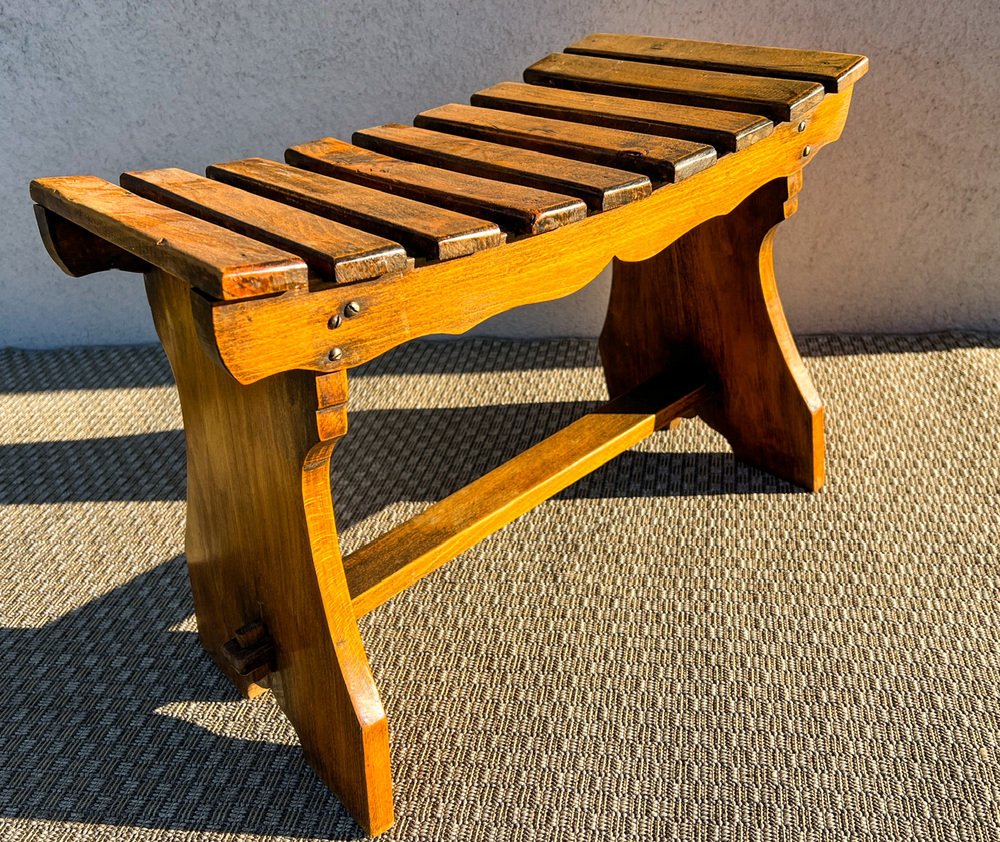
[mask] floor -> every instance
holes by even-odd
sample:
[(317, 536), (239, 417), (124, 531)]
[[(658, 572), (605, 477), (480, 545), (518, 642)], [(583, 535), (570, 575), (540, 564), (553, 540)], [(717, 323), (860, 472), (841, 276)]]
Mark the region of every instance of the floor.
[[(812, 337), (799, 343), (827, 407), (828, 485), (811, 495), (734, 461), (724, 441), (696, 420), (647, 440), (363, 619), (362, 633), (390, 721), (398, 821), (385, 840), (689, 839), (694, 840), (996, 840), (1000, 827), (1000, 335), (956, 334), (911, 337)], [(0, 352), (0, 668), (0, 840), (355, 839), (361, 832), (303, 761), (294, 735), (270, 697), (241, 701), (198, 647), (183, 559), (185, 443), (169, 369), (158, 347)], [(359, 545), (576, 417), (602, 395), (595, 345), (587, 341), (521, 342), (479, 341), (411, 344), (361, 369), (352, 382), (351, 431), (334, 461), (337, 516), (347, 550)]]

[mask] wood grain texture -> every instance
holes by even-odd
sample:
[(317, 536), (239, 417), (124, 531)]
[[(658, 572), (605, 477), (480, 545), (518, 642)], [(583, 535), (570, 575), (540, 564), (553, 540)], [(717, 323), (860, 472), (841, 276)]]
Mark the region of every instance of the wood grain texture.
[(401, 243), (415, 257), (445, 260), (463, 256), (500, 245), (505, 241), (505, 235), (494, 223), (377, 190), (264, 159), (252, 158), (209, 166), (207, 173), (212, 178)]
[(37, 204), (33, 206), (39, 233), (49, 256), (65, 273), (73, 277), (80, 277), (97, 272), (115, 269), (131, 272), (144, 272), (150, 268), (149, 264), (127, 251)]
[(765, 117), (737, 112), (666, 103), (512, 82), (503, 82), (472, 95), (472, 105), (620, 129), (633, 132), (679, 138), (711, 144), (723, 152), (739, 151), (773, 132), (773, 123)]
[(583, 417), (348, 556), (343, 562), (356, 615), (362, 616), (468, 548), (680, 416), (694, 412), (711, 394), (709, 387), (693, 378), (681, 379), (663, 376)]
[[(772, 135), (736, 155), (725, 155), (712, 167), (692, 179), (654, 191), (649, 198), (550, 232), (456, 261), (421, 267), (407, 274), (366, 284), (361, 288), (287, 294), (266, 302), (214, 304), (202, 311), (203, 327), (228, 370), (241, 382), (250, 382), (277, 372), (297, 368), (325, 371), (359, 365), (410, 339), (434, 333), (460, 334), (491, 316), (520, 305), (559, 298), (583, 288), (616, 256), (633, 261), (648, 259), (690, 229), (709, 218), (729, 212), (756, 189), (774, 179), (793, 174), (816, 159), (819, 150), (839, 137), (848, 113), (851, 90), (825, 98), (802, 133), (791, 123), (780, 124)], [(363, 306), (360, 316), (345, 321), (337, 332), (337, 344), (344, 353), (335, 361), (329, 360), (330, 334), (326, 321), (354, 298)], [(806, 144), (813, 150), (807, 159), (801, 155)]]
[(356, 132), (352, 139), (355, 145), (430, 165), (506, 182), (554, 191), (579, 198), (593, 211), (609, 210), (650, 195), (652, 188), (647, 176), (521, 148), (398, 124), (389, 124)]
[(38, 179), (31, 182), (30, 191), (33, 200), (48, 210), (150, 264), (182, 277), (215, 298), (226, 299), (243, 298), (307, 286), (307, 266), (296, 256), (150, 201), (95, 176), (71, 176)]
[(719, 399), (699, 412), (705, 420), (728, 439), (737, 457), (807, 489), (818, 490), (824, 482), (823, 406), (795, 346), (783, 313), (773, 272), (772, 245), (776, 226), (794, 211), (801, 173), (762, 185), (729, 214), (706, 220), (653, 257), (642, 262), (615, 261), (608, 313), (599, 343), (610, 394), (625, 393), (658, 372), (705, 364), (721, 383)]
[(407, 256), (402, 246), (389, 240), (189, 172), (179, 169), (169, 168), (125, 173), (121, 177), (122, 186), (141, 196), (285, 250), (300, 257), (326, 280), (342, 283), (369, 279), (406, 268)]
[(531, 83), (644, 99), (761, 114), (775, 121), (797, 120), (817, 106), (824, 96), (823, 86), (813, 82), (762, 77), (562, 53), (556, 53), (542, 59), (524, 71), (524, 81)]
[(413, 121), (417, 126), (530, 149), (644, 174), (657, 181), (668, 182), (680, 181), (711, 166), (716, 157), (715, 149), (705, 144), (559, 120), (458, 104), (450, 104), (423, 112)]
[(835, 93), (853, 84), (868, 71), (868, 58), (859, 55), (813, 50), (803, 50), (634, 35), (598, 33), (589, 35), (565, 49), (569, 53), (656, 63), (677, 66), (789, 79), (807, 80), (821, 83), (827, 91)]
[(481, 219), (489, 219), (516, 233), (529, 234), (541, 233), (586, 218), (586, 205), (579, 199), (531, 187), (498, 181), (387, 156), (331, 137), (292, 147), (286, 151), (286, 162), (295, 166), (472, 215)]
[[(147, 292), (157, 330), (175, 375), (184, 419), (188, 496), (186, 553), (201, 643), (240, 689), (251, 694), (261, 689), (243, 681), (220, 650), (239, 628), (251, 621), (262, 620), (274, 642), (275, 660), (267, 683), (298, 735), (310, 764), (368, 832), (377, 834), (392, 824), (392, 806), (386, 717), (372, 678), (352, 608), (341, 561), (330, 493), (330, 460), (337, 438), (321, 440), (316, 415), (346, 392), (344, 384), (318, 383), (315, 373), (291, 372), (243, 388), (207, 357), (197, 338), (191, 314), (191, 293), (182, 280), (154, 270), (147, 277)], [(318, 378), (345, 380), (343, 372)]]

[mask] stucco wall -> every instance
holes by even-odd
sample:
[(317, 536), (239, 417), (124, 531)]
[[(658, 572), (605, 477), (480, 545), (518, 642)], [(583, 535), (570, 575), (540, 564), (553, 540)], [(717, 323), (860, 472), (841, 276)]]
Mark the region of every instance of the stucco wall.
[[(249, 155), (280, 156), (285, 146), (327, 134), (348, 138), (353, 129), (391, 121), (408, 121), (420, 109), (463, 99), (480, 87), (518, 75), (527, 64), (591, 31), (624, 31), (862, 52), (872, 59), (872, 72), (861, 82), (844, 138), (810, 164), (798, 215), (784, 225), (776, 243), (779, 279), (790, 322), (799, 331), (903, 331), (948, 328), (1000, 328), (1000, 167), (997, 154), (1000, 135), (1000, 18), (994, 0), (926, 4), (742, 0), (738, 3), (557, 0), (547, 2), (456, 0), (389, 4), (370, 0), (271, 2), (174, 0), (170, 2), (19, 0), (0, 4), (0, 344), (32, 347), (153, 340), (139, 276), (111, 273), (75, 280), (62, 275), (46, 256), (35, 230), (26, 186), (31, 176), (94, 173), (114, 181), (122, 170), (176, 164), (199, 172), (209, 163)], [(599, 329), (607, 286), (602, 279), (571, 299), (506, 314), (479, 329), (501, 335), (594, 335)]]

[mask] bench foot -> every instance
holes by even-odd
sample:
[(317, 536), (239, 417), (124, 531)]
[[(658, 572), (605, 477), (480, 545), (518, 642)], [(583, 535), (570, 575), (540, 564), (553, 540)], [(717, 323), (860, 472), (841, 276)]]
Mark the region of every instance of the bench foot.
[(600, 351), (612, 399), (662, 371), (703, 365), (718, 378), (719, 398), (697, 413), (728, 439), (736, 457), (810, 490), (818, 490), (824, 482), (823, 406), (799, 355), (785, 319), (774, 278), (771, 244), (777, 225), (795, 211), (802, 172), (765, 184), (727, 215), (715, 217), (694, 228), (651, 259), (633, 264), (615, 259), (609, 309), (600, 340)]
[[(240, 690), (251, 696), (269, 687), (298, 734), (307, 759), (365, 830), (374, 835), (387, 829), (393, 821), (387, 723), (360, 636), (342, 564), (330, 490), (330, 459), (338, 440), (346, 431), (346, 377), (342, 371), (323, 376), (295, 370), (242, 387), (207, 354), (196, 333), (189, 285), (158, 270), (147, 274), (147, 291), (157, 329), (175, 374), (184, 418), (188, 479), (187, 557), (201, 643)], [(237, 654), (248, 652), (267, 633), (269, 665), (241, 673), (231, 642), (238, 629), (248, 648), (234, 647)], [(245, 626), (259, 621), (264, 629), (252, 628), (248, 638)]]

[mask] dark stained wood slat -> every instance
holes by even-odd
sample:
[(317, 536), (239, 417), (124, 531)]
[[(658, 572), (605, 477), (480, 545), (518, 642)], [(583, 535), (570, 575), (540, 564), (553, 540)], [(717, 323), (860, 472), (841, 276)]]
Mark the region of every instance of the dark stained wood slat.
[(669, 65), (781, 78), (813, 81), (822, 84), (827, 92), (838, 92), (853, 84), (868, 71), (868, 58), (858, 55), (812, 50), (802, 50), (633, 35), (598, 33), (587, 36), (565, 49), (569, 53), (659, 63)]
[(645, 174), (659, 181), (679, 181), (710, 166), (716, 159), (715, 149), (710, 146), (693, 142), (502, 111), (455, 104), (450, 104), (421, 113), (414, 122), (418, 126), (526, 148)]
[(173, 168), (123, 173), (120, 180), (123, 186), (142, 196), (294, 253), (329, 280), (341, 283), (371, 279), (406, 267), (408, 258), (402, 246), (383, 238), (196, 174)]
[(621, 129), (640, 133), (667, 136), (708, 143), (725, 152), (739, 151), (771, 134), (774, 124), (766, 117), (738, 112), (620, 97), (513, 82), (503, 82), (475, 94), (471, 99), (473, 105)]
[(552, 54), (528, 67), (524, 74), (525, 82), (636, 98), (761, 114), (777, 121), (796, 120), (820, 103), (824, 95), (824, 88), (816, 82), (781, 79), (568, 54)]
[(210, 166), (207, 171), (211, 178), (236, 186), (402, 243), (414, 255), (431, 259), (451, 259), (500, 245), (505, 241), (505, 235), (495, 224), (449, 210), (265, 159), (252, 158)]
[(182, 277), (201, 290), (218, 299), (238, 299), (308, 286), (307, 264), (294, 255), (141, 197), (94, 175), (37, 179), (30, 184), (30, 193), (36, 203), (80, 227), (170, 274)]
[(649, 179), (642, 175), (520, 148), (398, 124), (390, 124), (356, 132), (352, 139), (356, 145), (432, 165), (484, 177), (552, 190), (581, 198), (594, 211), (610, 210), (649, 195), (652, 191)]
[(537, 234), (583, 219), (587, 213), (586, 205), (578, 199), (531, 187), (487, 179), (387, 156), (331, 137), (292, 147), (286, 151), (286, 160), (292, 165), (378, 189), (492, 220), (519, 233)]

